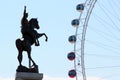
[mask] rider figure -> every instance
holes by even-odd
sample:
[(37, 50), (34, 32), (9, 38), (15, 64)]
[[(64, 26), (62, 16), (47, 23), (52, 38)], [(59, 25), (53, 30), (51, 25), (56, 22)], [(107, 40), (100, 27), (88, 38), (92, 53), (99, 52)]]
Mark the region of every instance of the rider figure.
[(39, 46), (39, 42), (37, 38), (37, 32), (38, 31), (34, 30), (35, 29), (29, 26), (29, 21), (27, 20), (28, 14), (27, 12), (26, 14), (26, 5), (24, 8), (23, 17), (21, 21), (21, 26), (22, 24), (21, 29), (22, 27), (21, 32), (24, 39), (24, 35), (26, 34), (30, 34), (28, 35), (32, 36), (33, 39), (35, 43), (35, 46)]

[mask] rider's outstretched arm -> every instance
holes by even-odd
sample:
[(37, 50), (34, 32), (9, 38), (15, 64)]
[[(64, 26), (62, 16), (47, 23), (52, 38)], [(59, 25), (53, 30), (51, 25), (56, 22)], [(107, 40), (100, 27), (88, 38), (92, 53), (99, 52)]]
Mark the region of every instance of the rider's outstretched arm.
[(28, 24), (28, 19), (27, 21), (28, 13), (26, 13), (26, 6), (24, 6), (24, 10), (23, 15), (21, 22), (22, 27), (23, 26), (27, 26)]
[(23, 16), (27, 15), (26, 14), (26, 6), (24, 6), (24, 9)]

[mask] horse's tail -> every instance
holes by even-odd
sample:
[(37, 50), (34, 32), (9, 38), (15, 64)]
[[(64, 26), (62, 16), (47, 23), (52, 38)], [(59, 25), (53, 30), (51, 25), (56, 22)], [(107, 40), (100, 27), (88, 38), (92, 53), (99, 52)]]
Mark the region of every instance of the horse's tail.
[(18, 50), (22, 49), (22, 41), (19, 39), (17, 39), (15, 43)]

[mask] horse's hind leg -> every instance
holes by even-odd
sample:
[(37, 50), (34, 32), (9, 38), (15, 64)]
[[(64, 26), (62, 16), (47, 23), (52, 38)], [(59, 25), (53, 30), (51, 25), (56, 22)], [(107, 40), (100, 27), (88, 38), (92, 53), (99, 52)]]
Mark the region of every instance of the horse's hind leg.
[(23, 56), (22, 55), (22, 51), (19, 51), (18, 57), (19, 65), (22, 66), (22, 64), (21, 64)]
[[(29, 51), (27, 51), (29, 60), (32, 61), (33, 65), (36, 65), (31, 56), (31, 50)], [(30, 66), (31, 66), (31, 65), (30, 64)]]
[(18, 58), (17, 56), (19, 63), (20, 67), (22, 64), (21, 65), (22, 59), (22, 50), (23, 52), (22, 48), (21, 41), (22, 40), (18, 39), (16, 41), (16, 46), (18, 50)]

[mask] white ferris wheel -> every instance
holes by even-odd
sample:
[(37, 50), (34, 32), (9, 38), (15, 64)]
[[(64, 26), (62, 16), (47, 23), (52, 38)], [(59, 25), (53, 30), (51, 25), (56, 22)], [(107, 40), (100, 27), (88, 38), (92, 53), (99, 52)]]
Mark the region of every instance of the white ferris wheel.
[[(81, 78), (80, 76), (82, 76), (83, 79), (81, 80), (86, 80), (85, 66), (84, 61), (84, 48), (85, 40), (86, 32), (88, 25), (88, 24), (90, 17), (91, 14), (95, 4), (97, 0), (87, 0), (83, 3), (81, 3), (76, 6), (76, 9), (79, 13), (80, 11), (80, 14), (78, 18), (77, 19), (73, 19), (71, 23), (71, 25), (75, 27), (76, 28), (75, 35), (73, 35), (69, 37), (69, 41), (70, 43), (74, 43), (74, 51), (69, 53), (68, 55), (68, 59), (73, 60), (74, 60), (74, 69), (69, 71), (69, 76), (74, 77), (76, 77), (76, 80), (80, 80), (78, 79)], [(81, 30), (77, 30), (80, 28), (81, 28)]]
[(116, 80), (120, 79), (119, 75), (120, 73), (120, 63), (119, 65), (120, 57), (120, 34), (120, 10), (120, 1), (114, 0), (82, 0), (82, 2), (76, 5), (76, 12), (78, 11), (80, 15), (76, 18), (71, 21), (71, 25), (76, 29), (74, 34), (72, 35), (70, 35), (68, 41), (74, 45), (74, 49), (71, 53), (70, 51), (67, 56), (69, 60), (73, 61), (74, 63), (74, 69), (71, 69), (68, 73), (68, 74), (71, 78), (75, 78), (77, 80), (88, 80), (87, 75), (95, 75), (99, 76), (99, 79), (96, 80)]

